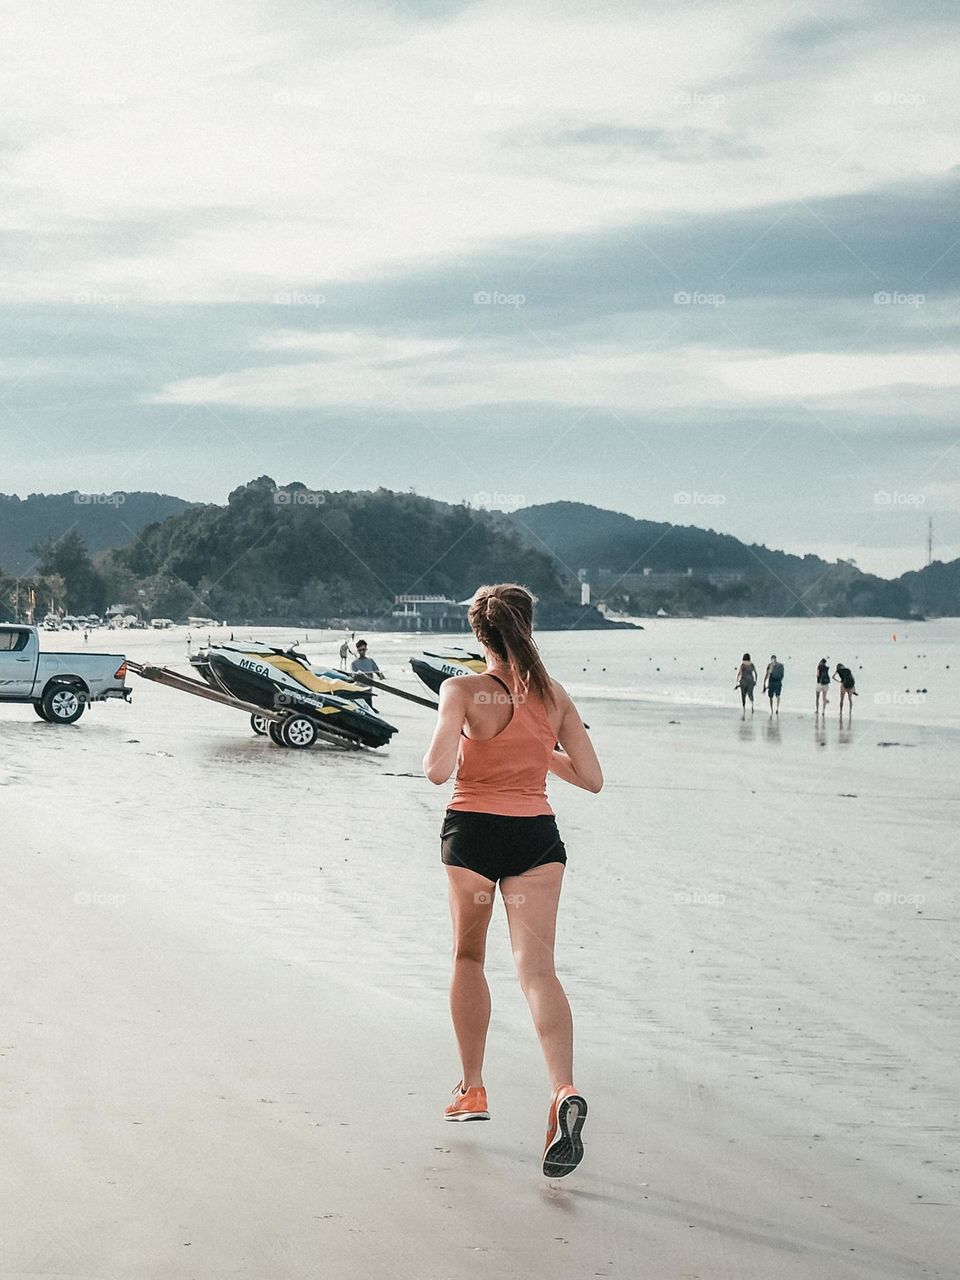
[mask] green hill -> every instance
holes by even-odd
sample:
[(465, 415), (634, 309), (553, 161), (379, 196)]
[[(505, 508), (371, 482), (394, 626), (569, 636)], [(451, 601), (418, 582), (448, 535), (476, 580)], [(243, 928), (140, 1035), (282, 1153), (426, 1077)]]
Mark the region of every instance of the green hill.
[(124, 545), (146, 525), (163, 520), (186, 509), (190, 504), (180, 498), (152, 492), (83, 493), (73, 491), (60, 494), (32, 494), (23, 499), (15, 495), (0, 494), (0, 568), (16, 575), (32, 572), (37, 560), (31, 548), (72, 531), (77, 532), (91, 553)]
[(925, 615), (953, 617), (960, 616), (960, 559), (949, 562), (936, 561), (920, 570), (906, 572), (899, 580), (907, 591), (917, 611)]
[(486, 513), (414, 495), (381, 489), (371, 492), (311, 491), (298, 482), (281, 487), (265, 475), (231, 492), (226, 506), (199, 505), (143, 530), (135, 541), (100, 558), (99, 567), (108, 582), (110, 599), (138, 599), (146, 612), (180, 618), (195, 612), (263, 626), (275, 622), (321, 625), (328, 619), (352, 616), (387, 619), (396, 595), (436, 593), (462, 600), (481, 583), (509, 579), (523, 581), (548, 605), (569, 595), (555, 564), (541, 550), (525, 545), (514, 528)]
[(595, 597), (636, 613), (653, 613), (662, 608), (672, 615), (720, 613), (791, 616), (909, 616), (915, 608), (905, 585), (866, 574), (847, 562), (829, 563), (814, 555), (799, 557), (706, 529), (643, 520), (575, 502), (559, 502), (521, 509), (512, 515), (518, 529), (532, 545), (544, 546), (571, 572), (585, 571)]

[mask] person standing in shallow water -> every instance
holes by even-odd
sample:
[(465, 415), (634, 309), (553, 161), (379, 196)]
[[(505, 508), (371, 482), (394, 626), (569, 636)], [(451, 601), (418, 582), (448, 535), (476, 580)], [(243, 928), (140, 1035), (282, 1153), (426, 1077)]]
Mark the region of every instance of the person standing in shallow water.
[(851, 670), (842, 663), (838, 663), (833, 678), (841, 684), (840, 696), (840, 716), (842, 720), (845, 699), (848, 704), (848, 715), (852, 713), (853, 697), (857, 695), (855, 687), (855, 678)]
[[(784, 666), (773, 653), (767, 666), (764, 678), (763, 691), (767, 693), (770, 701), (770, 715), (779, 714), (779, 707), (784, 675)], [(776, 698), (776, 708), (773, 707)]]
[(740, 689), (742, 702), (743, 716), (745, 717), (746, 702), (749, 697), (751, 705), (751, 714), (754, 710), (754, 690), (757, 679), (757, 671), (755, 666), (752, 662), (749, 653), (744, 653), (743, 658), (737, 672), (737, 679), (735, 687)]
[(441, 830), (441, 857), (446, 869), (454, 938), (454, 958), (450, 1005), (463, 1073), (444, 1114), (447, 1121), (490, 1119), (482, 1071), (490, 1013), (490, 995), (484, 973), (485, 944), (498, 883), (504, 904), (518, 976), (538, 1034), (552, 1088), (542, 1169), (548, 1178), (568, 1175), (583, 1156), (582, 1130), (588, 1105), (573, 1083), (573, 1038), (570, 1008), (554, 967), (556, 916), (567, 855), (544, 786), (548, 772), (594, 794), (602, 789), (603, 774), (585, 727), (567, 692), (546, 671), (532, 635), (534, 597), (516, 583), (479, 587), (468, 612), (469, 622), (486, 655), (486, 672), (449, 678), (441, 684), (437, 724), (422, 766), (429, 781), (441, 786), (456, 772), (454, 791)]
[(821, 714), (825, 715), (825, 708), (828, 703), (828, 692), (831, 680), (827, 659), (823, 658), (818, 663), (816, 678), (815, 718)]

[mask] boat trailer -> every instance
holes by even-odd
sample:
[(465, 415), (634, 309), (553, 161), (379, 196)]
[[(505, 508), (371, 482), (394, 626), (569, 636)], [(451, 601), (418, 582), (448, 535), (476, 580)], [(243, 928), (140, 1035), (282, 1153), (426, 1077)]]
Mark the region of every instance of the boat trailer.
[(283, 708), (270, 709), (237, 698), (226, 690), (218, 690), (200, 681), (169, 668), (140, 663), (127, 659), (127, 669), (140, 677), (173, 689), (248, 713), (255, 732), (268, 735), (277, 745), (299, 748), (310, 746), (316, 738), (345, 749), (360, 749), (363, 744), (340, 734), (327, 730), (316, 716), (310, 716), (299, 710)]

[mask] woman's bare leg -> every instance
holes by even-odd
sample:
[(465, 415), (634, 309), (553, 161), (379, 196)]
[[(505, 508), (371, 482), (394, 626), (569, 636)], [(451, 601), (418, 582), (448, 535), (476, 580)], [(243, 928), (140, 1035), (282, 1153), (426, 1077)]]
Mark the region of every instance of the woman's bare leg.
[(572, 1018), (567, 998), (555, 972), (554, 955), (556, 916), (564, 869), (563, 863), (547, 863), (518, 876), (504, 878), (500, 885), (507, 913), (513, 953), (522, 989), (529, 1005), (553, 1088), (573, 1082), (573, 1035)]
[(493, 906), (495, 883), (463, 867), (447, 866), (450, 906), (454, 937), (454, 957), (450, 996), (450, 1008), (461, 1059), (463, 1086), (467, 1088), (483, 1086), (482, 1068), (491, 1007), (489, 989), (484, 975), (485, 943)]

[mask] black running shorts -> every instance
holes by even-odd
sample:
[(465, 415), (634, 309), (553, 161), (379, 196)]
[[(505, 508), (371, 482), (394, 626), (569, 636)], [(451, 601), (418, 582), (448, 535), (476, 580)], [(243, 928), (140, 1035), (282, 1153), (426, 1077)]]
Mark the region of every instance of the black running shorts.
[(521, 875), (540, 865), (551, 863), (566, 864), (566, 852), (553, 815), (521, 817), (447, 809), (441, 832), (441, 855), (444, 865), (464, 867), (494, 882), (506, 877)]

